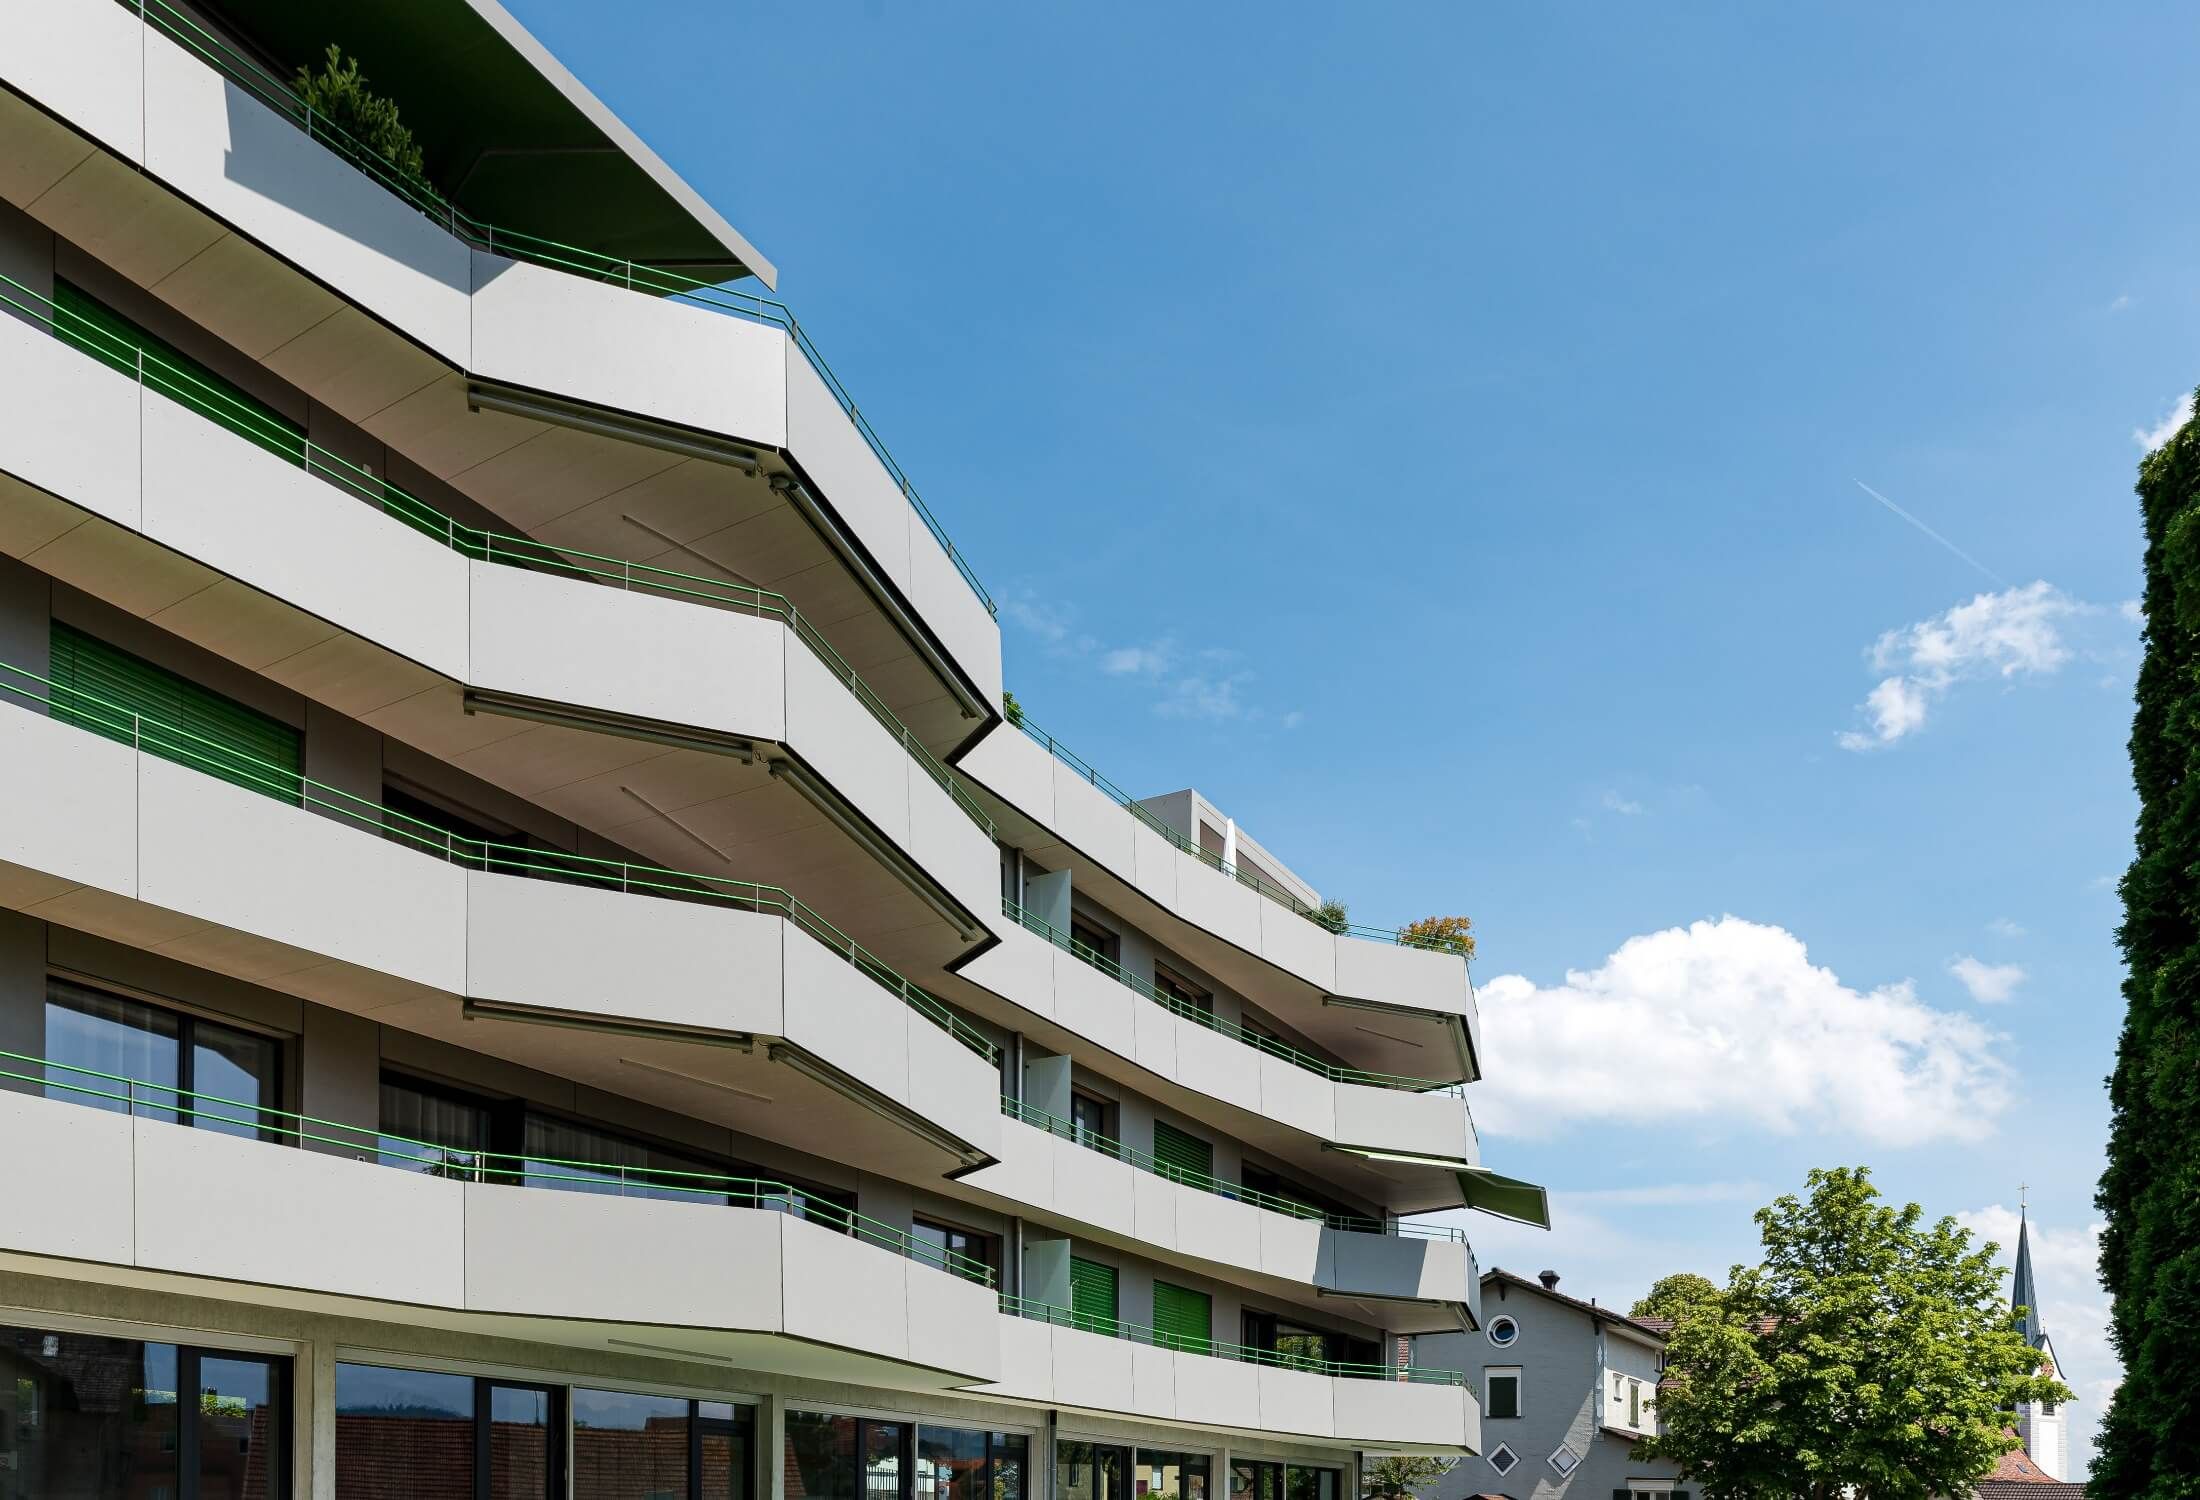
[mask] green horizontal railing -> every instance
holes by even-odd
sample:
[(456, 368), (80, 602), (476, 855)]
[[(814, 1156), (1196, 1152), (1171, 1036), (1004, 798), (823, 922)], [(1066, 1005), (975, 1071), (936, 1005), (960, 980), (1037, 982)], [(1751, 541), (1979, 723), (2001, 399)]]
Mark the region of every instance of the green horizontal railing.
[(1219, 853), (1207, 851), (1197, 842), (1169, 825), (1086, 761), (1032, 723), (1021, 710), (1010, 720), (1033, 740), (1132, 815), (1140, 823), (1180, 850), (1329, 932), (1437, 952), (1452, 951), (1443, 944), (1412, 937), (1402, 931), (1328, 919), (1290, 892), (1248, 873), (1243, 867), (1226, 866)]
[(719, 1204), (787, 1213), (970, 1280), (993, 1285), (993, 1271), (985, 1263), (920, 1240), (892, 1226), (782, 1182), (703, 1172), (454, 1149), (363, 1127), (12, 1052), (0, 1050), (0, 1079), (40, 1086), (50, 1098), (111, 1108), (136, 1116), (254, 1135), (265, 1141), (328, 1147), (360, 1153), (360, 1159), (457, 1180)]
[(1334, 1082), (1421, 1093), (1438, 1093), (1464, 1098), (1462, 1084), (1373, 1072), (1332, 1064), (1241, 1025), (1215, 1016), (1212, 1012), (1161, 991), (1154, 984), (1125, 969), (1120, 962), (1065, 933), (1005, 897), (1001, 899), (1004, 916), (1183, 1019)]
[(1262, 1192), (1171, 1164), (1003, 1093), (1000, 1110), (1012, 1118), (1126, 1164), (1187, 1187), (1302, 1220), (1319, 1220), (1327, 1227), (1343, 1231), (1431, 1239), (1466, 1244), (1465, 1232), (1446, 1226), (1416, 1224), (1395, 1219), (1336, 1214), (1296, 1200)]
[(1004, 1293), (999, 1297), (1000, 1309), (1005, 1314), (1171, 1350), (1325, 1376), (1463, 1387), (1467, 1380), (1462, 1372), (1407, 1366), (1338, 1362), (1169, 1332)]
[(765, 296), (737, 292), (662, 268), (487, 224), (464, 212), (427, 183), (400, 172), (376, 152), (306, 106), (287, 81), (276, 78), (235, 47), (166, 0), (120, 0), (125, 7), (205, 61), (210, 67), (301, 128), (307, 135), (469, 245), (507, 257), (619, 285), (649, 295), (673, 298), (781, 329), (788, 334), (989, 613), (997, 616), (997, 606), (940, 522), (789, 307)]
[(19, 311), (103, 363), (314, 475), (379, 506), (404, 524), (468, 558), (701, 602), (758, 617), (780, 619), (990, 840), (996, 826), (973, 795), (913, 733), (787, 596), (769, 590), (602, 555), (465, 525), (376, 474), (333, 453), (151, 349), (96, 324), (0, 272), (0, 306)]
[(998, 1064), (999, 1047), (958, 1017), (943, 1002), (898, 974), (802, 901), (781, 887), (522, 845), (470, 839), (235, 750), (208, 738), (0, 661), (0, 695), (65, 709), (72, 720), (146, 752), (200, 771), (219, 771), (226, 780), (338, 817), (463, 868), (547, 879), (632, 893), (722, 905), (788, 919), (990, 1063)]

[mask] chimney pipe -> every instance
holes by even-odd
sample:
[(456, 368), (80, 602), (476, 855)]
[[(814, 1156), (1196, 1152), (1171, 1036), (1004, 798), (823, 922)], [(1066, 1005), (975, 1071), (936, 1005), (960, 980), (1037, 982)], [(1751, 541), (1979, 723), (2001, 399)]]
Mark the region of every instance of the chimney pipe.
[(1560, 1282), (1560, 1275), (1553, 1270), (1544, 1270), (1538, 1274), (1538, 1279), (1546, 1291), (1555, 1292)]

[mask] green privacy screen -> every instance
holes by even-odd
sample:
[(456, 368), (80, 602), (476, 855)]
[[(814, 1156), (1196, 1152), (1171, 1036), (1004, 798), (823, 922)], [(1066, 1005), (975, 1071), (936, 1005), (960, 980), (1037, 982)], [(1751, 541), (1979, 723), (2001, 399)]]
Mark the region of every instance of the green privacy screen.
[[(138, 714), (187, 732), (188, 739), (164, 732), (142, 741), (145, 751), (290, 803), (300, 801), (301, 743), (297, 730), (57, 621), (52, 624), (50, 677), (57, 687), (50, 710), (53, 717), (127, 744), (135, 737), (127, 715)], [(77, 692), (99, 701), (85, 702)]]
[(1208, 1294), (1157, 1281), (1154, 1285), (1154, 1306), (1153, 1325), (1158, 1341), (1183, 1352), (1206, 1353), (1211, 1349), (1211, 1299)]
[(1118, 1274), (1116, 1268), (1072, 1256), (1070, 1270), (1073, 1321), (1077, 1327), (1112, 1336), (1117, 1332), (1118, 1303)]
[(1187, 1177), (1197, 1180), (1212, 1180), (1213, 1150), (1211, 1143), (1157, 1120), (1154, 1127), (1154, 1157), (1164, 1170), (1164, 1174), (1182, 1180)]

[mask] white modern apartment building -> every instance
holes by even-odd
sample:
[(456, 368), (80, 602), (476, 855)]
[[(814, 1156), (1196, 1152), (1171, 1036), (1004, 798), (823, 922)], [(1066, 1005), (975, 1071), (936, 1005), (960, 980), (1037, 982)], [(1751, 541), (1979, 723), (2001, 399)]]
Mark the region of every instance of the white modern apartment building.
[[(0, 1499), (1131, 1500), (1340, 1500), (1363, 1452), (1476, 1452), (1479, 1407), (1463, 1375), (1404, 1363), (1409, 1335), (1476, 1327), (1480, 1280), (1466, 1240), (1400, 1218), (1461, 1205), (1538, 1221), (1542, 1192), (1482, 1166), (1463, 1088), (1477, 1076), (1475, 1004), (1462, 959), (1316, 919), (1307, 886), (1190, 793), (1142, 806), (1002, 710), (999, 631), (982, 587), (772, 287), (776, 270), (490, 0), (341, 6), (309, 0), (16, 0), (0, 38), (0, 1129)], [(287, 80), (334, 44), (359, 60), (424, 148), (417, 179), (303, 104)]]

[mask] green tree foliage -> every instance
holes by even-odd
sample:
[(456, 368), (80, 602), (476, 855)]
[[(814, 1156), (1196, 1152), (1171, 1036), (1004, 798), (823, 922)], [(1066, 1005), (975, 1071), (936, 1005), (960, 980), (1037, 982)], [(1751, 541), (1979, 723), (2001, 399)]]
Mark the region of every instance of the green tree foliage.
[[(354, 154), (361, 147), (409, 183), (431, 190), (426, 174), (424, 156), (410, 129), (402, 123), (396, 103), (370, 90), (356, 58), (345, 58), (337, 44), (329, 44), (320, 73), (301, 66), (293, 79), (293, 89), (310, 112), (317, 138)], [(323, 134), (320, 126), (332, 126), (337, 134)]]
[(1004, 716), (1007, 722), (1013, 727), (1021, 727), (1023, 720), (1023, 711), (1014, 693), (1005, 690), (1002, 695)]
[(1349, 923), (1348, 909), (1345, 903), (1334, 900), (1326, 900), (1317, 909), (1304, 913), (1313, 922), (1331, 932), (1340, 934), (1344, 932)]
[(1708, 1278), (1694, 1273), (1682, 1272), (1662, 1277), (1630, 1310), (1630, 1318), (1666, 1318), (1677, 1323), (1694, 1310), (1704, 1308), (1715, 1311), (1722, 1297), (1721, 1289)]
[(1393, 1455), (1364, 1462), (1361, 1473), (1361, 1491), (1366, 1500), (1394, 1500), (1409, 1495), (1432, 1483), (1451, 1467), (1450, 1461), (1421, 1456)]
[(2070, 1399), (2068, 1390), (2039, 1374), (2040, 1357), (2012, 1325), (1991, 1243), (1977, 1250), (1951, 1218), (1926, 1227), (1916, 1203), (1898, 1210), (1882, 1202), (1866, 1168), (1811, 1171), (1807, 1198), (1786, 1195), (1756, 1214), (1764, 1252), (1761, 1265), (1734, 1267), (1721, 1300), (1678, 1323), (1668, 1347), (1669, 1373), (1659, 1395), (1660, 1436), (1643, 1446), (1646, 1454), (1676, 1461), (1709, 1499), (1926, 1500), (1933, 1496), (1966, 1495), (2012, 1444), (2010, 1409), (2022, 1401)]
[(2096, 1199), (2105, 1216), (2099, 1271), (2112, 1297), (2111, 1336), (2126, 1373), (2103, 1419), (2089, 1487), (2104, 1500), (2200, 1496), (2200, 886), (2193, 869), (2200, 856), (2200, 646), (2200, 424), (2190, 422), (2141, 463), (2138, 489), (2145, 527), (2144, 652), (2129, 750), (2139, 802), (2135, 857), (2122, 882), (2126, 1017), (2109, 1086), (2111, 1113), (2108, 1162)]
[(1472, 920), (1463, 916), (1430, 916), (1411, 923), (1399, 931), (1398, 940), (1401, 944), (1455, 954), (1472, 960), (1476, 951), (1476, 941), (1472, 934)]

